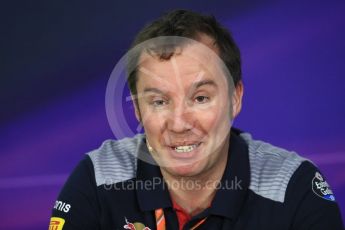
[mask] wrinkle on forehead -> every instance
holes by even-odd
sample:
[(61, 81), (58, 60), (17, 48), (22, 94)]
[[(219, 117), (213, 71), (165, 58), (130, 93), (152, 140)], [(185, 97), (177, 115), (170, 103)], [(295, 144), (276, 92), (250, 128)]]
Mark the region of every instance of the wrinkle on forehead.
[[(157, 56), (151, 53), (143, 52), (140, 57), (139, 62), (139, 68), (145, 68), (153, 73), (157, 75), (157, 69), (162, 70), (162, 66), (164, 66), (165, 72), (172, 73), (176, 73), (177, 67), (186, 71), (188, 71), (182, 74), (190, 74), (202, 71), (207, 72), (214, 72), (214, 70), (220, 66), (219, 59), (216, 53), (217, 49), (213, 46), (211, 51), (209, 47), (202, 43), (196, 41), (184, 46), (179, 52), (170, 57), (169, 60), (161, 59)], [(209, 45), (212, 46), (213, 39), (207, 37), (203, 37), (199, 39), (201, 39)]]
[[(214, 39), (204, 34), (199, 34), (197, 37), (198, 41), (194, 41), (182, 43), (181, 49), (177, 49), (179, 52), (171, 56), (169, 60), (160, 59), (158, 56), (152, 55), (152, 53), (143, 52), (140, 57), (139, 63), (138, 79), (137, 86), (144, 84), (144, 85), (149, 86), (150, 82), (158, 84), (164, 89), (169, 88), (173, 90), (177, 88), (184, 88), (188, 85), (192, 85), (193, 81), (202, 80), (204, 77), (209, 78), (213, 78), (217, 81), (221, 81), (220, 85), (227, 85), (226, 75), (222, 69), (222, 60), (219, 58), (217, 45), (215, 44)], [(225, 78), (221, 80), (218, 78)], [(200, 75), (201, 71), (203, 74)]]
[[(149, 56), (154, 57), (162, 61), (169, 61), (173, 56), (177, 56), (181, 54), (183, 50), (187, 47), (193, 46), (197, 48), (193, 52), (202, 50), (205, 55), (210, 53), (210, 49), (217, 55), (219, 56), (219, 49), (215, 41), (215, 39), (204, 33), (197, 33), (194, 38), (188, 38), (184, 41), (182, 36), (180, 41), (178, 40), (175, 44), (172, 40), (170, 45), (169, 39), (166, 40), (166, 44), (159, 39), (156, 44), (153, 40), (153, 43), (148, 44), (146, 48), (144, 48), (139, 56), (139, 63), (144, 60)], [(165, 55), (164, 52), (171, 53), (173, 55)], [(195, 53), (200, 53), (199, 51)]]

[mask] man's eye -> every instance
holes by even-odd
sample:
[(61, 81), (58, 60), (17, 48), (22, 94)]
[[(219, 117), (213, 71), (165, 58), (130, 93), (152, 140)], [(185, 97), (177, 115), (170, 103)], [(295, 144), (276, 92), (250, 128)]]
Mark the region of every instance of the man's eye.
[(197, 96), (196, 98), (195, 96), (195, 101), (198, 103), (204, 103), (209, 101), (209, 97), (205, 96)]
[(152, 103), (153, 105), (158, 107), (161, 106), (165, 105), (166, 103), (166, 101), (164, 100), (154, 100)]

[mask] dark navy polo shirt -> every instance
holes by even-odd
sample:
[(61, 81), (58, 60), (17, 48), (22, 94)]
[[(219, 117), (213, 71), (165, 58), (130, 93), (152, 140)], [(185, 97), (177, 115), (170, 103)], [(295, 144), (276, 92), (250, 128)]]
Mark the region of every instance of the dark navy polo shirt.
[[(233, 130), (231, 131), (228, 161), (222, 178), (210, 207), (194, 217), (183, 227), (188, 230), (202, 219), (207, 217), (206, 221), (197, 228), (201, 230), (210, 229), (266, 229), (343, 229), (339, 208), (327, 183), (314, 165), (309, 161), (296, 154), (260, 141), (253, 140), (249, 134)], [(163, 179), (159, 167), (146, 162), (153, 161), (146, 147), (144, 135), (138, 135), (133, 138), (129, 138), (118, 141), (106, 141), (100, 148), (89, 153), (80, 163), (71, 175), (64, 186), (54, 206), (50, 228), (58, 226), (65, 230), (79, 229), (83, 230), (100, 229), (104, 230), (129, 229), (134, 226), (138, 229), (156, 229), (154, 210), (163, 208), (166, 221), (167, 230), (173, 230), (178, 229), (178, 220), (171, 201), (168, 188)]]

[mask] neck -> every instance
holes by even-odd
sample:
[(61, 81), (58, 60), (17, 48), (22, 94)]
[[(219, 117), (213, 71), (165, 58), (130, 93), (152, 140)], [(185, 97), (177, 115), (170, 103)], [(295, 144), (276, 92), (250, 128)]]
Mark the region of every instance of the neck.
[(177, 204), (183, 208), (185, 212), (192, 216), (197, 215), (210, 206), (216, 192), (217, 182), (220, 182), (224, 172), (227, 163), (228, 155), (228, 146), (228, 142), (214, 165), (205, 171), (197, 175), (193, 176), (180, 176), (171, 174), (167, 170), (161, 169), (162, 174), (164, 179), (168, 185), (175, 185), (169, 188), (169, 192), (171, 197)]

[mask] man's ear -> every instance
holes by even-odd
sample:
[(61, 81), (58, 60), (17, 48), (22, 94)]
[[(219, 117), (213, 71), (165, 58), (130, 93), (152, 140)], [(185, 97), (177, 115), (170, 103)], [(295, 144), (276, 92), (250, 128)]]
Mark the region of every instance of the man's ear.
[(240, 113), (242, 106), (242, 100), (244, 89), (242, 81), (240, 81), (235, 88), (234, 92), (232, 96), (232, 115), (232, 119), (234, 119)]
[(138, 101), (138, 99), (136, 95), (132, 95), (131, 93), (131, 97), (135, 111), (135, 115), (137, 120), (141, 123), (141, 117)]

